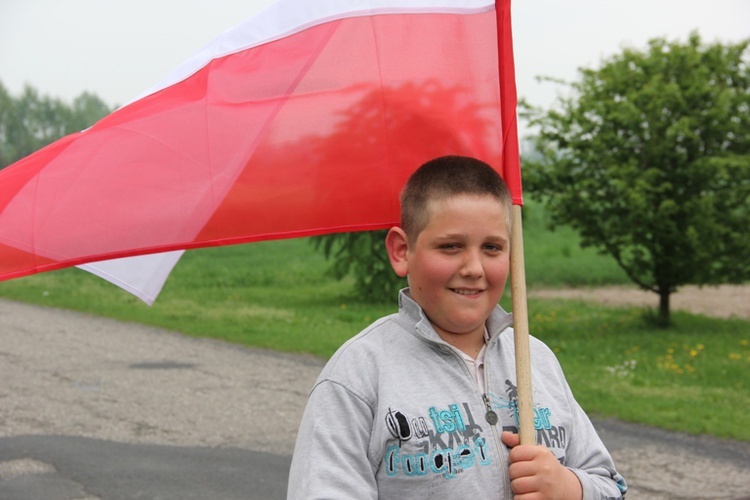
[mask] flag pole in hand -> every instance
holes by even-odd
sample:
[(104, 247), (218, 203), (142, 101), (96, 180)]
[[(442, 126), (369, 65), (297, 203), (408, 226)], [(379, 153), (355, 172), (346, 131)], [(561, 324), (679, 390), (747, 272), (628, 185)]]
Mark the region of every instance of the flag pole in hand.
[(527, 305), (524, 256), (523, 247), (522, 212), (523, 205), (517, 125), (517, 101), (512, 40), (510, 0), (496, 0), (499, 77), (502, 125), (503, 165), (503, 177), (513, 196), (511, 239), (511, 285), (517, 384), (517, 412), (520, 440), (521, 444), (536, 444), (534, 423)]

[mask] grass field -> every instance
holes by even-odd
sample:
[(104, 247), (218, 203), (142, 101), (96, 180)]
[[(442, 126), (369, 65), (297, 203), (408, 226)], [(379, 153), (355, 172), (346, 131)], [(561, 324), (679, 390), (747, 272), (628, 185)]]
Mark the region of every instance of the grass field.
[[(373, 320), (395, 310), (395, 305), (374, 305), (358, 302), (350, 281), (335, 282), (326, 276), (327, 263), (306, 240), (288, 240), (189, 251), (174, 270), (155, 306), (149, 307), (104, 281), (73, 268), (0, 283), (0, 296), (37, 304), (72, 309), (126, 321), (149, 324), (195, 336), (211, 337), (245, 345), (329, 357), (338, 346)], [(612, 308), (580, 302), (529, 300), (530, 330), (556, 352), (580, 403), (588, 412), (671, 429), (750, 441), (750, 360), (750, 321), (722, 320), (674, 312), (675, 328), (660, 331), (644, 319), (644, 311), (636, 308)], [(580, 249), (571, 230), (546, 231), (543, 212), (532, 205), (525, 212), (525, 249), (528, 286), (593, 286), (628, 283), (623, 272), (609, 259)], [(510, 310), (507, 296), (501, 304)]]

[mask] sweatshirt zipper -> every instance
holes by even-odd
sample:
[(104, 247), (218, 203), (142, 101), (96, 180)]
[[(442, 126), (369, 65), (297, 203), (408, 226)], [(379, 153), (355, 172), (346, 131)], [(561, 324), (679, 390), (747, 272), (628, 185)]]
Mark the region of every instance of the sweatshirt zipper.
[[(484, 392), (481, 391), (479, 385), (467, 371), (466, 373), (472, 381), (481, 397), (483, 403), (486, 409), (485, 417), (485, 421), (491, 425), (496, 446), (501, 454), (505, 447), (501, 440), (497, 430), (497, 423), (499, 422), (499, 418), (496, 412), (492, 409), (489, 397), (486, 392), (488, 384), (488, 379), (487, 360), (485, 356), (484, 381)], [(459, 354), (450, 349), (449, 350), (452, 355), (457, 357), (463, 366), (466, 364)]]
[[(499, 420), (497, 413), (492, 408), (489, 397), (487, 393), (489, 380), (488, 359), (485, 354), (483, 376), (484, 374), (484, 391), (482, 394), (482, 399), (486, 408), (485, 419), (491, 427), (496, 449), (503, 463), (501, 463), (501, 474), (503, 478), (503, 493), (504, 499), (509, 500), (512, 498), (510, 481), (508, 470), (509, 465), (508, 456), (505, 445), (503, 444), (497, 429), (497, 424)], [(489, 342), (486, 349), (489, 350)]]
[[(490, 401), (486, 391), (488, 386), (488, 365), (486, 356), (485, 355), (484, 370), (484, 392), (480, 391), (479, 385), (467, 371), (466, 373), (472, 381), (477, 389), (477, 393), (479, 393), (487, 411), (485, 414), (485, 419), (490, 425), (495, 447), (502, 462), (500, 472), (503, 479), (503, 498), (506, 500), (511, 500), (512, 498), (509, 474), (507, 469), (509, 465), (508, 460), (508, 453), (498, 434), (497, 425), (499, 418), (496, 412), (492, 409)], [(461, 364), (465, 366), (465, 362), (458, 353), (454, 352), (450, 347), (448, 351), (454, 356), (458, 358)], [(494, 423), (491, 422), (487, 419), (493, 419)], [(488, 343), (487, 348), (490, 348)]]
[(496, 426), (498, 420), (498, 416), (496, 412), (492, 408), (490, 403), (489, 398), (486, 393), (482, 393), (482, 397), (488, 412), (485, 413), (485, 420), (492, 426)]

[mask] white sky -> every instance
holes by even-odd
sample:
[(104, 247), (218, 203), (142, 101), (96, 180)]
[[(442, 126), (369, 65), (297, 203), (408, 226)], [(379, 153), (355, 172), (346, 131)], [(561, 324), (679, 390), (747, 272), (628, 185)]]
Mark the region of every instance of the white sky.
[[(26, 82), (45, 95), (70, 101), (85, 91), (93, 92), (110, 105), (123, 104), (155, 84), (200, 48), (227, 29), (256, 13), (274, 0), (0, 0), (0, 81), (13, 95), (18, 95)], [(597, 67), (602, 58), (617, 53), (624, 45), (645, 48), (648, 39), (656, 37), (684, 40), (696, 28), (705, 41), (736, 42), (750, 37), (750, 0), (513, 0), (512, 9), (518, 94), (533, 104), (545, 106), (551, 104), (558, 90), (553, 83), (537, 83), (535, 76), (543, 75), (574, 81), (578, 67)]]

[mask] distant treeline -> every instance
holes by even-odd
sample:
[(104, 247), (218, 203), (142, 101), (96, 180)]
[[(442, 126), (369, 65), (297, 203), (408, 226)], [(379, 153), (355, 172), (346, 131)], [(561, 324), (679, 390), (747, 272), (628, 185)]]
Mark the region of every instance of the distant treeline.
[(60, 99), (40, 95), (36, 89), (26, 85), (19, 96), (12, 96), (0, 81), (0, 169), (7, 166), (64, 136), (87, 128), (112, 110), (105, 102), (92, 93), (84, 92), (69, 104)]

